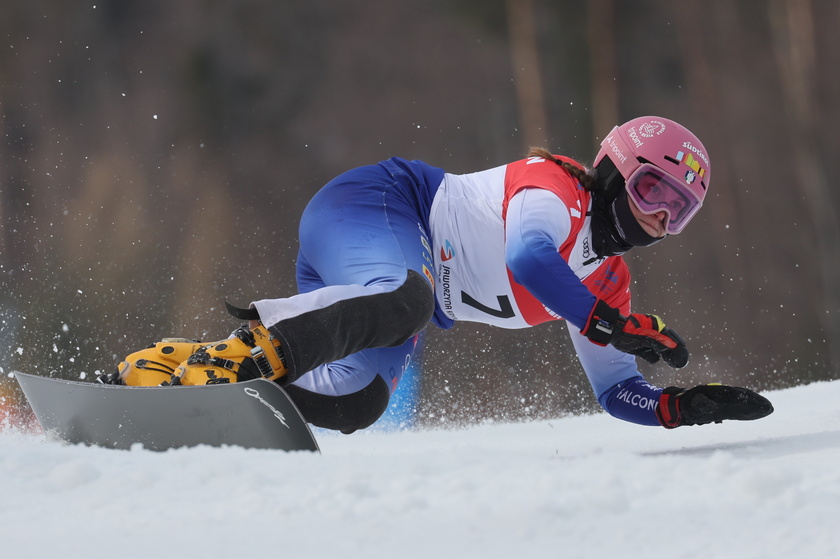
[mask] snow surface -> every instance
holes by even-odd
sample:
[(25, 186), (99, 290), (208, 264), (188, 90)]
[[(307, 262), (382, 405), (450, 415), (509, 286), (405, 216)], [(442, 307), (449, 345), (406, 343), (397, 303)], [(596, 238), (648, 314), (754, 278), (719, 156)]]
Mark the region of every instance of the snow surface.
[(158, 453), (138, 448), (124, 451), (66, 445), (35, 434), (5, 431), (0, 436), (0, 551), (8, 558), (192, 558), (196, 557), (377, 558), (636, 558), (815, 558), (840, 557), (840, 380), (768, 393), (777, 411), (763, 420), (667, 430), (623, 423), (603, 414), (517, 424), (487, 424), (459, 430), (373, 431), (346, 436), (317, 431), (322, 454), (203, 447)]

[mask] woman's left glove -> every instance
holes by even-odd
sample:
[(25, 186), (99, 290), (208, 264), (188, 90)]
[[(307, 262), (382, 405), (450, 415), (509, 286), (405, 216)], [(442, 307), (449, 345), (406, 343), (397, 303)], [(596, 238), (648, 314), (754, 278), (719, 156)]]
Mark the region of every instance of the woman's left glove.
[(610, 344), (622, 351), (641, 357), (651, 363), (657, 363), (661, 357), (670, 367), (681, 368), (687, 364), (689, 355), (685, 341), (672, 329), (666, 326), (658, 316), (654, 315), (633, 313), (626, 317), (622, 316), (619, 311), (599, 299), (594, 306), (586, 325), (580, 332), (592, 341), (601, 345)]
[(770, 401), (757, 393), (745, 388), (724, 385), (715, 383), (688, 388), (670, 387), (664, 389), (655, 410), (656, 416), (662, 426), (669, 429), (686, 425), (701, 425), (714, 422), (719, 423), (725, 420), (754, 420), (762, 418), (772, 413), (774, 409)]

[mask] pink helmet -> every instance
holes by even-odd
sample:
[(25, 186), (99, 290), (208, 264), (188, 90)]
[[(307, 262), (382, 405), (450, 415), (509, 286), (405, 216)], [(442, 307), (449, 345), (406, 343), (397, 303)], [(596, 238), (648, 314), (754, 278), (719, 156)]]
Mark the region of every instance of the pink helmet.
[(642, 213), (649, 214), (664, 211), (668, 214), (667, 233), (679, 234), (700, 208), (707, 191), (710, 180), (710, 161), (706, 149), (696, 136), (680, 124), (662, 117), (646, 116), (637, 118), (614, 128), (604, 139), (594, 162), (595, 168), (606, 156), (613, 163), (624, 180), (628, 196)]

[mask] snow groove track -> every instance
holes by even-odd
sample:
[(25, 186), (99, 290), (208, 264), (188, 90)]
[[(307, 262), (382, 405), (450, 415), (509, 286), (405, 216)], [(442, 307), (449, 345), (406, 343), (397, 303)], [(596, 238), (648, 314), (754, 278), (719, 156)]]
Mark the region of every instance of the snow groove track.
[(160, 452), (91, 448), (48, 441), (41, 434), (0, 433), (0, 534), (5, 557), (132, 558), (202, 556), (411, 558), (446, 557), (689, 558), (732, 557), (746, 558), (835, 557), (840, 545), (840, 407), (840, 380), (768, 393), (777, 411), (761, 421), (666, 430), (627, 425), (602, 414), (529, 423), (481, 425), (466, 429), (405, 432), (365, 432), (348, 436), (316, 431), (322, 453), (201, 447)]

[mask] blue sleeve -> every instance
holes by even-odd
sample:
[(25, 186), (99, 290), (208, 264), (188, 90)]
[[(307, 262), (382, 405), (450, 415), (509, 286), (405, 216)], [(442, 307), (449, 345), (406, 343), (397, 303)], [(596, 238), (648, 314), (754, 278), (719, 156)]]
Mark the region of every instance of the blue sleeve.
[(571, 230), (569, 212), (559, 197), (544, 190), (528, 189), (517, 194), (509, 203), (506, 221), (506, 264), (516, 282), (523, 286), (541, 302), (558, 315), (575, 325), (579, 329), (583, 328), (597, 299), (574, 273), (558, 251), (558, 247), (565, 241)]
[(662, 389), (647, 383), (639, 372), (633, 355), (622, 352), (611, 346), (601, 346), (593, 343), (580, 333), (596, 301), (595, 297), (574, 273), (557, 250), (567, 238), (571, 229), (568, 210), (557, 196), (539, 189), (527, 189), (510, 199), (506, 221), (506, 263), (514, 278), (550, 309), (567, 320), (570, 333), (579, 359), (601, 406), (614, 417), (640, 425), (659, 425), (655, 411)]
[(602, 407), (611, 415), (619, 419), (642, 425), (656, 426), (660, 425), (656, 417), (655, 410), (663, 389), (647, 383), (642, 377), (638, 376), (619, 383), (600, 395), (598, 399)]
[(635, 356), (620, 351), (612, 346), (600, 346), (590, 341), (570, 324), (568, 329), (579, 360), (585, 372), (600, 405), (612, 416), (630, 422), (643, 425), (659, 425), (655, 415), (655, 411), (662, 389), (652, 385), (645, 381), (638, 369)]

